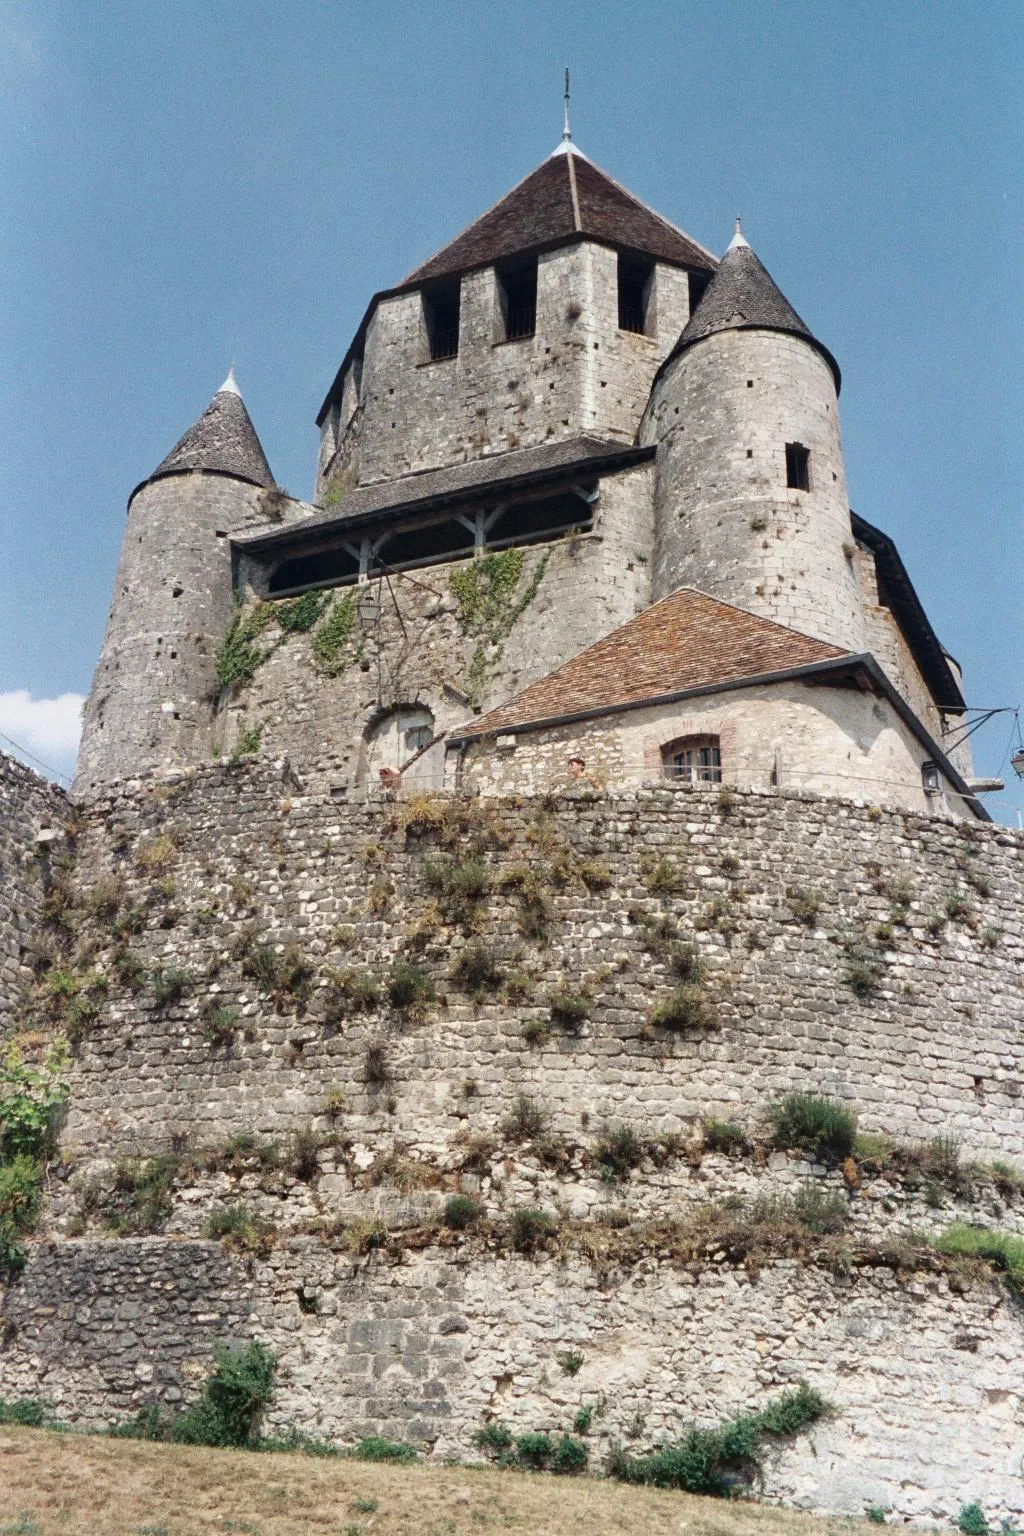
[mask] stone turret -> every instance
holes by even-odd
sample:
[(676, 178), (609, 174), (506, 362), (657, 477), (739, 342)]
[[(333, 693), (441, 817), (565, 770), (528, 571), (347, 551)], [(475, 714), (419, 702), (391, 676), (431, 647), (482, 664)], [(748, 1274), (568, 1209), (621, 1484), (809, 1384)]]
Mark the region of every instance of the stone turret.
[(83, 736), (74, 788), (76, 795), (90, 795), (116, 780), (157, 768), (194, 763), (210, 753), (213, 716), (218, 694), (216, 663), (218, 646), (234, 611), (229, 531), (267, 518), (267, 491), (274, 492), (274, 478), (231, 371), (199, 419), (153, 472), (132, 494), (104, 642), (85, 710)]
[(694, 585), (719, 598), (854, 652), (864, 648), (864, 621), (856, 572), (837, 405), (840, 376), (837, 364), (788, 303), (743, 236), (737, 220), (737, 232), (704, 295), (658, 375), (641, 431), (641, 443), (657, 443), (655, 600), (683, 585)]

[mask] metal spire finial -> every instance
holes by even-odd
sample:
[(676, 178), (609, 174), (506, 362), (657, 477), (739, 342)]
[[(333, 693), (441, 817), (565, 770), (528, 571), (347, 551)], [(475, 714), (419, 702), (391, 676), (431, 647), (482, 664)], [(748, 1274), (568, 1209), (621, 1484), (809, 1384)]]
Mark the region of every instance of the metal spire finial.
[(744, 247), (749, 248), (749, 243), (743, 235), (740, 215), (736, 216), (735, 231), (731, 241), (727, 249), (731, 250)]
[(567, 66), (565, 72), (564, 111), (564, 122), (562, 140), (564, 144), (570, 143), (572, 138), (569, 115), (570, 85), (570, 72)]

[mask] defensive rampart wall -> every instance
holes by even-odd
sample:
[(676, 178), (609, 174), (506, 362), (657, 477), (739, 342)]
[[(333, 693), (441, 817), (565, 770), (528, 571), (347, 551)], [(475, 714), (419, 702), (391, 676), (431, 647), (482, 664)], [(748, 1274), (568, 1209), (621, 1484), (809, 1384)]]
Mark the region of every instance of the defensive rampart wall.
[(63, 846), (64, 824), (70, 814), (70, 805), (64, 792), (9, 756), (0, 752), (0, 1023), (7, 1019), (29, 974), (25, 954), (35, 934), (39, 911), (45, 894), (52, 842), (40, 839), (40, 833), (55, 833), (53, 840)]

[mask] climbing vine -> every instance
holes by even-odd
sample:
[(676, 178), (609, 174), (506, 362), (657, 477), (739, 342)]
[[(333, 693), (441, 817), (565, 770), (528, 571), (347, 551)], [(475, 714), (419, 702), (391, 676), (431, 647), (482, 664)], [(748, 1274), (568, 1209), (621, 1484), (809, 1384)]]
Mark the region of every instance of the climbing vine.
[(269, 656), (270, 650), (255, 644), (256, 639), (275, 618), (273, 604), (261, 603), (248, 611), (238, 613), (232, 622), (222, 642), (217, 659), (217, 674), (219, 682), (225, 687), (250, 681), (258, 668)]
[(330, 677), (341, 676), (346, 663), (342, 656), (343, 649), (350, 637), (354, 626), (357, 606), (357, 591), (352, 589), (336, 603), (325, 621), (314, 633), (312, 644), (314, 668), (321, 674)]
[(458, 620), (463, 633), (478, 639), (468, 672), (468, 691), (471, 701), (478, 702), (484, 690), (489, 666), (500, 659), (504, 643), (518, 620), (534, 600), (542, 582), (550, 556), (550, 549), (540, 559), (525, 590), (518, 592), (524, 572), (524, 553), (522, 548), (493, 553), (467, 563), (451, 575), (450, 588), (459, 603)]

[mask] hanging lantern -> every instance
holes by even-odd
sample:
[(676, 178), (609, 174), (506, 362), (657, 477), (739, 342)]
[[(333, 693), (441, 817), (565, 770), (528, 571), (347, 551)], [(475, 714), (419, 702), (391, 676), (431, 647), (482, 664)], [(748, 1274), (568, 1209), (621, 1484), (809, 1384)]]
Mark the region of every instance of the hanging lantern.
[(373, 623), (377, 621), (380, 615), (380, 604), (375, 594), (369, 593), (360, 599), (357, 606), (358, 618), (364, 623)]
[(1010, 763), (1016, 774), (1019, 778), (1024, 778), (1024, 747), (1020, 748), (1011, 756)]

